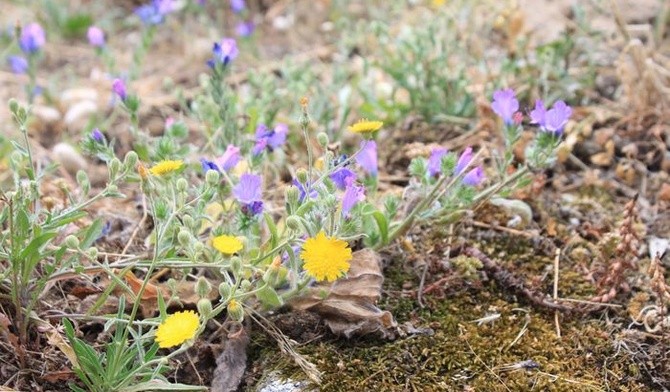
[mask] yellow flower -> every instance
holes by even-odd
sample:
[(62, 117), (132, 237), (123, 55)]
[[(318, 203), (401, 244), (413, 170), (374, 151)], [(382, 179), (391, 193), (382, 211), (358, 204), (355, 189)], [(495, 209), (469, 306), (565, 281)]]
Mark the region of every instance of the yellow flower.
[(303, 267), (307, 274), (319, 281), (333, 281), (348, 271), (350, 266), (349, 262), (352, 258), (352, 252), (345, 241), (330, 237), (327, 237), (322, 230), (316, 237), (306, 239), (302, 247), (301, 257), (305, 262)]
[(149, 170), (151, 174), (159, 176), (164, 175), (170, 173), (179, 169), (183, 166), (183, 161), (179, 160), (165, 160), (161, 161), (155, 165)]
[(379, 121), (369, 121), (364, 119), (359, 121), (348, 128), (351, 132), (366, 134), (374, 132), (378, 130), (383, 126), (383, 122)]
[(231, 255), (237, 252), (243, 248), (242, 242), (237, 238), (233, 236), (226, 235), (223, 235), (212, 238), (212, 245), (218, 250), (223, 253), (227, 255)]
[(167, 317), (164, 322), (160, 324), (156, 332), (155, 340), (159, 345), (160, 348), (167, 348), (180, 345), (186, 341), (194, 338), (199, 326), (199, 316), (193, 311), (181, 311), (173, 314)]

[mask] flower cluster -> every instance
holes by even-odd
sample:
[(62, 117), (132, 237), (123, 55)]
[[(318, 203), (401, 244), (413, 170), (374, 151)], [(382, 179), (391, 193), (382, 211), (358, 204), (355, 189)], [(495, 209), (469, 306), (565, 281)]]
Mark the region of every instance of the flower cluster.
[(563, 101), (558, 100), (550, 110), (547, 111), (542, 100), (536, 100), (535, 107), (530, 113), (531, 123), (539, 125), (541, 130), (548, 132), (556, 136), (560, 136), (563, 132), (563, 129), (572, 114), (572, 108)]
[(175, 0), (152, 0), (151, 3), (140, 6), (135, 10), (135, 14), (139, 17), (143, 24), (151, 26), (161, 24), (165, 21), (165, 16), (173, 12), (177, 9), (177, 4)]

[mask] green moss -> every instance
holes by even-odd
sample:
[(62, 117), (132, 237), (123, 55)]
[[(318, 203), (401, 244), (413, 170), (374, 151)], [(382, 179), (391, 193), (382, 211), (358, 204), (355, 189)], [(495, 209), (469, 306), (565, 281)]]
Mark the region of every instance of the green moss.
[[(561, 338), (557, 336), (553, 312), (537, 309), (490, 283), (460, 281), (445, 288), (444, 298), (429, 295), (424, 298), (426, 308), (420, 309), (414, 297), (408, 296), (402, 285), (411, 281), (418, 288), (418, 277), (398, 259), (386, 270), (385, 297), (380, 305), (394, 314), (399, 324), (409, 321), (416, 327), (431, 327), (434, 331), (434, 336), (414, 336), (389, 342), (368, 338), (346, 340), (333, 337), (301, 346), (298, 351), (315, 364), (325, 375), (320, 391), (443, 391), (472, 389), (478, 391), (588, 391), (611, 390), (639, 391), (650, 390), (634, 361), (622, 351), (616, 355), (609, 332), (601, 318), (585, 319), (579, 315), (560, 315)], [(479, 244), (504, 265), (530, 281), (546, 272), (547, 265), (553, 264), (551, 258), (538, 254), (528, 241), (503, 237), (491, 242)], [(574, 267), (567, 263), (561, 267), (560, 291), (562, 296), (577, 297), (590, 294), (593, 290), (580, 273), (573, 272)], [(275, 343), (265, 341), (263, 351), (256, 357), (272, 369), (284, 370), (284, 374), (295, 379), (305, 379), (304, 375), (284, 356), (277, 355)], [(527, 370), (519, 366), (524, 361), (534, 361), (540, 367)], [(495, 320), (483, 324), (473, 321), (494, 314), (500, 314)], [(539, 285), (540, 291), (549, 292), (551, 277)]]

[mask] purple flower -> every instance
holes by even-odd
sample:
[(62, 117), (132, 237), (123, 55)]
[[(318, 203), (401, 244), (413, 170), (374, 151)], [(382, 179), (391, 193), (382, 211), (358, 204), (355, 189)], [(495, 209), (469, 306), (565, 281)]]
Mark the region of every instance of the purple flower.
[(136, 9), (135, 13), (141, 20), (144, 25), (157, 25), (163, 23), (166, 15), (176, 10), (177, 6), (174, 0), (154, 0), (149, 4), (144, 5)]
[(32, 54), (37, 52), (45, 43), (45, 32), (39, 24), (35, 23), (31, 23), (23, 27), (19, 41), (19, 45), (22, 51), (27, 54)]
[(543, 127), (545, 123), (546, 109), (544, 105), (542, 100), (536, 100), (535, 107), (530, 113), (531, 120), (531, 124), (538, 124)]
[(208, 61), (207, 63), (211, 68), (215, 68), (217, 64), (227, 65), (239, 55), (239, 51), (237, 45), (236, 40), (232, 38), (225, 38), (219, 43), (214, 43), (212, 53), (213, 51), (213, 59)]
[(442, 158), (447, 154), (448, 150), (442, 147), (437, 147), (432, 150), (428, 162), (428, 172), (430, 176), (436, 176), (440, 174), (442, 170)]
[(467, 147), (463, 152), (459, 158), (455, 169), (455, 175), (459, 175), (461, 173), (467, 168), (473, 157), (472, 147)]
[(215, 162), (207, 160), (208, 159), (202, 158), (200, 160), (203, 172), (205, 172), (205, 173), (209, 170), (219, 171), (219, 168)]
[(354, 179), (348, 177), (346, 188), (344, 194), (342, 198), (342, 212), (344, 216), (348, 216), (351, 209), (359, 202), (365, 200), (365, 188), (361, 185), (357, 183)]
[(485, 179), (485, 175), (481, 167), (476, 167), (468, 172), (462, 179), (462, 183), (469, 186), (477, 186), (482, 183)]
[(242, 213), (248, 216), (254, 216), (258, 215), (263, 212), (263, 207), (264, 205), (262, 201), (256, 201), (247, 204), (243, 204), (241, 208)]
[(91, 138), (95, 141), (99, 143), (102, 143), (104, 140), (104, 136), (98, 128), (94, 128), (92, 132), (91, 133)]
[(338, 189), (343, 190), (346, 188), (348, 179), (356, 180), (356, 174), (352, 171), (346, 168), (341, 168), (330, 174), (330, 178), (335, 184)]
[(363, 140), (360, 145), (362, 150), (357, 154), (355, 159), (358, 164), (367, 172), (372, 176), (376, 176), (378, 172), (377, 151), (377, 145), (375, 141), (369, 140)]
[(87, 32), (87, 37), (89, 42), (92, 46), (100, 48), (105, 46), (105, 41), (104, 32), (99, 28), (95, 26), (90, 26)]
[(127, 93), (126, 86), (123, 80), (117, 78), (113, 81), (112, 85), (112, 89), (115, 94), (124, 102), (127, 98)]
[(258, 175), (247, 173), (242, 174), (238, 183), (233, 189), (233, 194), (240, 204), (250, 204), (262, 200), (262, 194), (261, 190), (262, 180), (260, 176)]
[(231, 0), (230, 3), (231, 9), (234, 13), (238, 13), (242, 12), (245, 8), (246, 7), (245, 2), (244, 0)]
[(257, 155), (266, 149), (270, 152), (280, 147), (285, 143), (288, 131), (288, 126), (280, 123), (275, 126), (272, 130), (268, 129), (264, 124), (258, 124), (255, 135), (256, 137), (256, 143), (252, 150), (253, 155)]
[(546, 110), (542, 101), (537, 99), (535, 109), (530, 112), (531, 123), (538, 124), (543, 131), (551, 133), (558, 136), (562, 134), (563, 129), (572, 113), (572, 108), (563, 101), (561, 100), (557, 101), (550, 110)]
[(511, 89), (506, 89), (504, 90), (499, 90), (494, 92), (493, 97), (494, 100), (491, 106), (494, 112), (503, 119), (504, 123), (508, 125), (513, 123), (513, 114), (519, 109), (519, 103), (515, 96), (515, 92)]
[[(306, 187), (296, 179), (293, 179), (292, 184), (298, 188), (299, 192), (299, 202), (302, 203), (302, 202), (305, 198), (307, 196)], [(318, 194), (316, 190), (312, 189), (310, 192), (309, 197), (313, 199), (313, 198), (317, 198)]]
[(28, 63), (27, 59), (21, 56), (8, 56), (8, 62), (12, 70), (16, 74), (23, 74), (27, 72), (29, 67), (29, 63)]
[(238, 23), (236, 27), (236, 34), (241, 37), (247, 37), (251, 36), (255, 29), (255, 24), (251, 21), (245, 21)]
[(240, 148), (237, 147), (231, 144), (227, 146), (227, 148), (223, 155), (215, 159), (216, 164), (224, 170), (227, 171), (235, 167), (241, 158), (240, 152)]

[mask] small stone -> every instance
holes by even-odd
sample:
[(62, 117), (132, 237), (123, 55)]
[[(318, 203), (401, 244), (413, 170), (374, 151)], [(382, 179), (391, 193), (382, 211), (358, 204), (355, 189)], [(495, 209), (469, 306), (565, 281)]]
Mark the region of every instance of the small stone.
[(75, 103), (82, 101), (90, 101), (97, 102), (99, 98), (98, 91), (92, 88), (73, 88), (64, 91), (61, 95), (61, 101), (64, 106), (70, 106)]
[(65, 143), (59, 143), (54, 146), (52, 150), (55, 161), (59, 163), (66, 171), (72, 175), (76, 175), (77, 171), (82, 170), (86, 170), (88, 165), (86, 161), (76, 149)]
[(70, 129), (75, 130), (79, 130), (85, 126), (91, 116), (97, 112), (98, 108), (97, 104), (93, 101), (86, 100), (78, 102), (70, 107), (67, 111), (64, 119), (66, 126)]
[(61, 119), (61, 115), (60, 111), (55, 108), (49, 106), (41, 105), (34, 105), (31, 110), (32, 115), (33, 115), (44, 124), (53, 124)]

